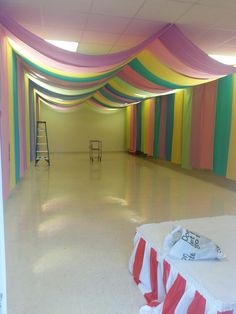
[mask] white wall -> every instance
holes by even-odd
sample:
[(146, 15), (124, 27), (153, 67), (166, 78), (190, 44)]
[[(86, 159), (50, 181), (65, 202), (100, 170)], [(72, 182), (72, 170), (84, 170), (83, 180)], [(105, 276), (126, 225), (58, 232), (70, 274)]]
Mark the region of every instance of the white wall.
[(71, 112), (60, 112), (52, 109), (41, 102), (40, 116), (40, 120), (45, 120), (47, 123), (50, 152), (88, 152), (88, 144), (90, 139), (98, 139), (103, 141), (103, 151), (125, 151), (125, 109), (113, 110), (96, 109), (96, 108), (86, 104)]

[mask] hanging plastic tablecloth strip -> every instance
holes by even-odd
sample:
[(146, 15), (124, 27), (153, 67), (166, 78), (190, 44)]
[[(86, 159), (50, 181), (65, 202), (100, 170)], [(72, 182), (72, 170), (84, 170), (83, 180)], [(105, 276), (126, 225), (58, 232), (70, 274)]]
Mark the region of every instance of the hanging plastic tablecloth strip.
[[(160, 251), (152, 245), (152, 241), (145, 240), (145, 232), (139, 231), (140, 228), (153, 225), (145, 225), (138, 228), (134, 241), (134, 249), (130, 258), (129, 269), (133, 276), (134, 280), (145, 297), (147, 304), (140, 309), (140, 314), (200, 314), (231, 314), (236, 313), (236, 302), (229, 304), (212, 296), (208, 289), (204, 287), (190, 276), (188, 271), (185, 273), (167, 258), (164, 258)], [(219, 274), (218, 281), (224, 285), (224, 281)], [(195, 262), (187, 262), (189, 267), (189, 263), (194, 267)]]

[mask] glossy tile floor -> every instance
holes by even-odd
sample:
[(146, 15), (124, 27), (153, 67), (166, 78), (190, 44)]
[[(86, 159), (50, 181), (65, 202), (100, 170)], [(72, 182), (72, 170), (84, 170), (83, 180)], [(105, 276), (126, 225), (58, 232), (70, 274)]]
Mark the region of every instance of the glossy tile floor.
[(183, 171), (179, 167), (169, 166), (166, 162), (158, 163), (142, 158), (120, 153), (104, 155), (101, 163), (95, 162), (91, 165), (86, 154), (53, 154), (50, 169), (43, 163), (36, 167), (32, 166), (5, 204), (5, 215), (7, 268), (8, 314), (136, 314), (144, 303), (144, 299), (133, 282), (127, 266), (136, 226), (140, 224), (168, 220), (219, 215), (226, 213), (236, 214), (236, 184), (203, 171)]

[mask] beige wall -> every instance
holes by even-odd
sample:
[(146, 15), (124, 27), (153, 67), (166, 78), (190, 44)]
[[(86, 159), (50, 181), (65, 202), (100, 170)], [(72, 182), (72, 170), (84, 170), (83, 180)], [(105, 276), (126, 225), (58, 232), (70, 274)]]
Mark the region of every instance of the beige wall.
[(52, 109), (42, 103), (40, 111), (40, 119), (47, 122), (49, 145), (50, 152), (88, 152), (88, 143), (90, 139), (100, 139), (103, 143), (103, 151), (125, 151), (125, 110), (107, 111), (103, 109), (98, 109), (94, 108), (89, 105), (84, 105), (72, 112), (59, 112)]

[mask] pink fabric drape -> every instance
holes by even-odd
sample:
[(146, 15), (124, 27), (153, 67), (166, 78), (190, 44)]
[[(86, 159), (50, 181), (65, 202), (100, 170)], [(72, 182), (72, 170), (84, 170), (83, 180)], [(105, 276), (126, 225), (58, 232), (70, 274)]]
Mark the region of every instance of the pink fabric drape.
[(213, 155), (214, 133), (215, 115), (216, 105), (217, 85), (217, 81), (214, 81), (207, 84), (197, 86), (193, 89), (192, 108), (192, 119), (191, 142), (191, 165), (195, 168), (212, 169), (213, 163)]
[(166, 124), (167, 106), (167, 99), (165, 95), (161, 100), (161, 105), (160, 122), (160, 132), (159, 139), (160, 137), (159, 144), (159, 158), (162, 159), (166, 159), (165, 148), (166, 130)]
[(154, 133), (155, 115), (155, 98), (152, 99), (148, 101), (150, 102), (149, 104), (150, 108), (149, 109), (149, 119), (148, 136), (147, 151), (147, 155), (149, 156), (153, 156), (153, 149), (154, 137)]
[(0, 24), (0, 52), (1, 56), (0, 65), (0, 79), (1, 83), (0, 90), (1, 118), (0, 116), (1, 122), (1, 128), (0, 133), (1, 131), (2, 159), (2, 169), (3, 183), (2, 181), (3, 187), (3, 198), (6, 199), (9, 194), (9, 136), (8, 113), (8, 86), (7, 57), (7, 51), (6, 47), (7, 47), (6, 39), (4, 31)]

